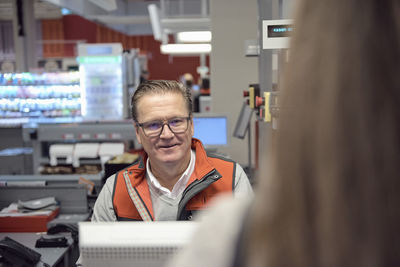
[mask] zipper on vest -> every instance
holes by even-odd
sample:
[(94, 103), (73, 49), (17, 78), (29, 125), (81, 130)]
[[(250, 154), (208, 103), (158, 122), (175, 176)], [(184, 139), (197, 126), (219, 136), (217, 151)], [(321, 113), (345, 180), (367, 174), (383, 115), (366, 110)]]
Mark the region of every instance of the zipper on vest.
[[(178, 206), (177, 219), (179, 219), (183, 209), (185, 207), (189, 200), (193, 198), (196, 194), (200, 192), (206, 188), (211, 184), (218, 180), (221, 176), (216, 170), (215, 168), (211, 171), (202, 178), (203, 179), (193, 181), (184, 191), (182, 194), (182, 197), (180, 201)], [(208, 178), (212, 175), (211, 179)]]

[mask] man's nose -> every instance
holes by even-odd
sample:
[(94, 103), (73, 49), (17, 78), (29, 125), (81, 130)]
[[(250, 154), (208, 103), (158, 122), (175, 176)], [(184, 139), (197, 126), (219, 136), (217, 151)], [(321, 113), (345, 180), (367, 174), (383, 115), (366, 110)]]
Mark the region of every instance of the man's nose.
[(168, 125), (168, 124), (165, 123), (162, 128), (161, 132), (160, 137), (165, 138), (169, 138), (174, 136), (174, 134), (170, 129)]

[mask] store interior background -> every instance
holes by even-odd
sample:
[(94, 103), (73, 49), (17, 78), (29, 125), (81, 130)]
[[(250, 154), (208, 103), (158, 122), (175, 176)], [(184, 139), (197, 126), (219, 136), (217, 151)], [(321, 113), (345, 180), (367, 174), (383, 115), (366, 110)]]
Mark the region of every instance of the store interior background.
[[(88, 43), (107, 43), (120, 42), (124, 49), (138, 48), (141, 54), (146, 55), (149, 79), (170, 79), (177, 80), (183, 73), (192, 73), (196, 82), (199, 77), (196, 69), (201, 63), (200, 56), (178, 56), (164, 55), (160, 53), (160, 42), (154, 39), (147, 8), (149, 4), (161, 5), (174, 3), (189, 6), (191, 1), (196, 6), (206, 4), (208, 10), (205, 17), (209, 22), (209, 29), (212, 33), (212, 51), (206, 57), (206, 64), (209, 68), (211, 95), (211, 112), (228, 115), (228, 126), (229, 146), (220, 149), (221, 153), (228, 155), (243, 166), (247, 166), (249, 149), (248, 140), (233, 137), (234, 128), (244, 101), (243, 91), (248, 89), (249, 84), (259, 84), (263, 91), (271, 90), (273, 80), (272, 61), (272, 52), (263, 50), (256, 56), (246, 56), (246, 44), (250, 41), (260, 42), (260, 26), (262, 19), (276, 19), (288, 17), (290, 13), (291, 1), (273, 0), (220, 0), (216, 1), (194, 0), (149, 1), (143, 0), (115, 0), (118, 9), (114, 11), (106, 11), (88, 0), (81, 1), (53, 0), (46, 1), (42, 0), (21, 0), (34, 10), (35, 22), (25, 29), (27, 34), (34, 32), (36, 46), (37, 62), (52, 60), (66, 62), (65, 66), (74, 63), (76, 55), (76, 41)], [(2, 27), (0, 61), (10, 58), (10, 51), (6, 51), (3, 47), (16, 47), (17, 52), (19, 43), (9, 37), (14, 34), (3, 30), (13, 24), (13, 3), (20, 0), (0, 0), (0, 23)], [(17, 138), (10, 127), (3, 127), (0, 136), (0, 149), (25, 145), (21, 139)], [(260, 141), (268, 132), (268, 125), (262, 125), (260, 129)], [(67, 15), (61, 15), (61, 6), (69, 8), (72, 13)], [(12, 171), (18, 173), (18, 161), (12, 158), (10, 164), (16, 166)], [(190, 19), (192, 15), (183, 13), (181, 17)], [(252, 136), (252, 153), (254, 153), (254, 130)], [(32, 46), (27, 45), (24, 51), (32, 50)], [(260, 143), (257, 149), (262, 149), (265, 144)], [(182, 27), (186, 27), (183, 19)]]

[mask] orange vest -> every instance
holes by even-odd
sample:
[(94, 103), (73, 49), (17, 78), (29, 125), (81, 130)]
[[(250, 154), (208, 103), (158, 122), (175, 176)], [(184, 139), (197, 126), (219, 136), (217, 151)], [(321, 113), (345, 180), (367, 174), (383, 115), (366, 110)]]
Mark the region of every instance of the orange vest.
[[(236, 163), (230, 160), (211, 155), (207, 155), (200, 141), (193, 137), (191, 148), (195, 150), (196, 156), (195, 168), (182, 195), (178, 208), (177, 220), (186, 220), (191, 219), (193, 211), (205, 208), (209, 201), (221, 192), (233, 192), (236, 168)], [(146, 166), (147, 154), (141, 157), (132, 165), (116, 173), (113, 195), (113, 205), (117, 220), (142, 220), (128, 193), (123, 174), (127, 170), (129, 178), (134, 189), (138, 194), (148, 214), (154, 220), (151, 196), (146, 178)]]

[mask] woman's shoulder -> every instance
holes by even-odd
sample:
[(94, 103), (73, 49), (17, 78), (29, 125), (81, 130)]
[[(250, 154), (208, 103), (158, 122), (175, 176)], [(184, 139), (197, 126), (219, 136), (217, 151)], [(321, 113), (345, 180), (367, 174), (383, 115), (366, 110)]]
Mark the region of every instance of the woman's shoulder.
[(217, 199), (209, 209), (199, 213), (195, 219), (199, 224), (192, 238), (184, 249), (171, 261), (169, 266), (179, 267), (187, 266), (188, 262), (193, 266), (206, 266), (210, 267), (215, 266), (221, 267), (230, 266), (234, 257), (234, 252), (236, 247), (237, 239), (241, 231), (241, 227), (250, 205), (250, 200), (240, 199), (236, 199), (230, 196), (222, 196)]

